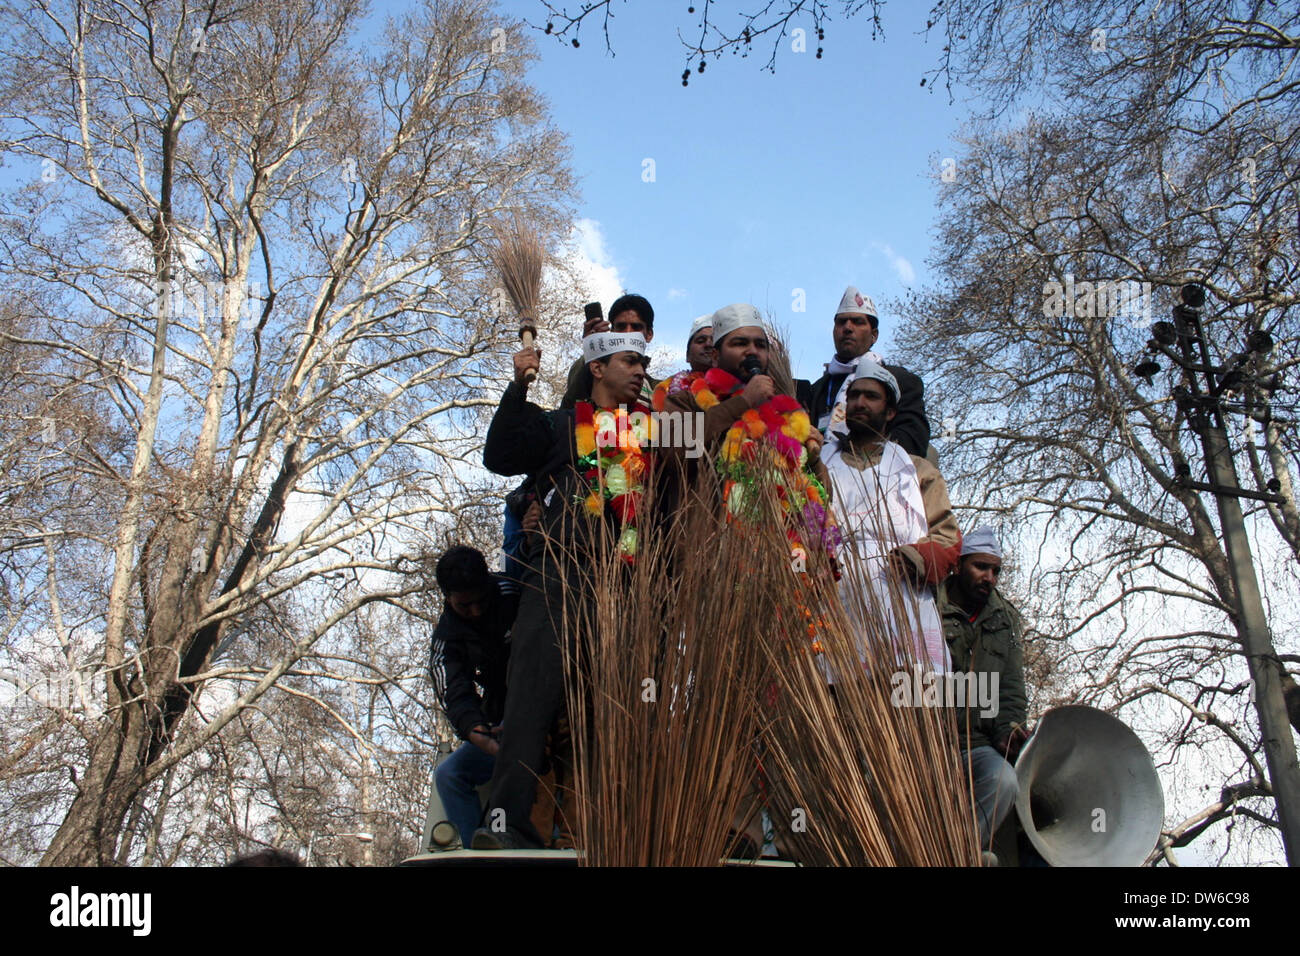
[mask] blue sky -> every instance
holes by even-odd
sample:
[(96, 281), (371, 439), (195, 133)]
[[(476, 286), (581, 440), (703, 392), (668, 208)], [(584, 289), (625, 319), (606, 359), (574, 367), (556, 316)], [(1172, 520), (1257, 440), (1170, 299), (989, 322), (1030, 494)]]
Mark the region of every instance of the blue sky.
[[(529, 74), (533, 83), (549, 100), (554, 121), (568, 135), (583, 194), (578, 215), (597, 224), (604, 260), (624, 287), (647, 295), (656, 308), (656, 343), (683, 341), (692, 318), (734, 301), (751, 301), (789, 330), (797, 374), (816, 378), (830, 353), (831, 319), (845, 286), (853, 283), (882, 304), (925, 280), (940, 160), (953, 154), (952, 136), (969, 111), (919, 80), (937, 61), (940, 44), (914, 34), (924, 23), (924, 5), (890, 7), (886, 39), (873, 42), (868, 18), (829, 23), (820, 61), (810, 23), (808, 51), (795, 54), (787, 37), (774, 75), (762, 69), (770, 46), (760, 44), (748, 59), (727, 55), (681, 87), (684, 51), (675, 31), (694, 22), (683, 3), (615, 3), (611, 33), (615, 56), (607, 54), (597, 21), (583, 31), (579, 49), (532, 31), (541, 60)], [(509, 0), (501, 9), (536, 24), (544, 21), (538, 0)], [(888, 349), (895, 317), (885, 311), (880, 346), (893, 361), (908, 362)], [(796, 288), (805, 290), (806, 312), (793, 311)], [(644, 161), (654, 160), (654, 182), (643, 181)]]

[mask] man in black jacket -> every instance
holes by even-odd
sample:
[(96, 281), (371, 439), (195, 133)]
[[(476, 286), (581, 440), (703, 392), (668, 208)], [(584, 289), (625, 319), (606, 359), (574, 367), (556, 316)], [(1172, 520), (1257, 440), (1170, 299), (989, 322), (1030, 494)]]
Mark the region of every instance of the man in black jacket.
[[(486, 824), (474, 833), (473, 849), (532, 848), (544, 845), (530, 818), (548, 736), (564, 708), (564, 678), (561, 624), (565, 600), (592, 591), (583, 574), (591, 567), (547, 547), (525, 572), (517, 625), (513, 635), (503, 736), (493, 775)], [(575, 414), (571, 407), (548, 412), (527, 400), (528, 372), (539, 364), (534, 350), (524, 349), (514, 355), (515, 378), (506, 390), (485, 438), (484, 466), (500, 475), (533, 474), (546, 537), (573, 556), (588, 552), (589, 520), (580, 504), (590, 493), (589, 481), (576, 471)], [(593, 383), (589, 394), (576, 396), (598, 408), (632, 407), (639, 399), (645, 378), (645, 338), (638, 333), (606, 333), (584, 338), (584, 355)], [(571, 627), (562, 636), (570, 642), (577, 638)]]
[(464, 744), (436, 768), (435, 783), (447, 816), (460, 832), (463, 846), (468, 847), (481, 816), (477, 787), (490, 780), (499, 746), (497, 737), (504, 712), (509, 639), (519, 602), (519, 584), (503, 576), (490, 574), (481, 551), (458, 544), (443, 554), (436, 565), (436, 579), (444, 597), (444, 611), (433, 634), (429, 669), (440, 706)]
[[(840, 389), (859, 357), (869, 352), (876, 343), (879, 332), (878, 313), (872, 300), (850, 285), (844, 294), (834, 319), (835, 356), (826, 366), (826, 373), (811, 386), (811, 394), (800, 387), (796, 395), (806, 404), (811, 417), (823, 434), (827, 434)], [(904, 367), (885, 363), (883, 359), (873, 355), (873, 360), (882, 365), (895, 377), (901, 392), (896, 415), (888, 426), (887, 437), (913, 455), (926, 458), (930, 440), (930, 428), (924, 404), (922, 379)]]

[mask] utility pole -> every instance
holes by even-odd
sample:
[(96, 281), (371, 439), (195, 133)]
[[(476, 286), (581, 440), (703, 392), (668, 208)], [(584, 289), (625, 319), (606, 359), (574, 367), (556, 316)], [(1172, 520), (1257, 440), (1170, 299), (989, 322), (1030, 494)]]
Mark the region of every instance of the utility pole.
[[(1201, 321), (1205, 292), (1200, 285), (1185, 285), (1181, 291), (1182, 304), (1174, 307), (1174, 323), (1155, 323), (1152, 344), (1182, 367), (1186, 385), (1175, 390), (1176, 400), (1202, 443), (1209, 483), (1191, 481), (1190, 475), (1178, 476), (1181, 487), (1215, 494), (1229, 566), (1237, 598), (1236, 619), (1255, 692), (1254, 700), (1260, 721), (1264, 751), (1288, 864), (1300, 866), (1300, 768), (1279, 677), (1279, 664), (1264, 610), (1239, 498), (1243, 497), (1277, 502), (1282, 500), (1270, 491), (1243, 490), (1239, 485), (1224, 423), (1222, 394), (1241, 380), (1251, 355), (1271, 351), (1271, 338), (1264, 332), (1251, 333), (1245, 351), (1235, 354), (1223, 368), (1212, 365)], [(1202, 391), (1195, 373), (1204, 373), (1208, 388)], [(1177, 342), (1181, 355), (1167, 348)]]

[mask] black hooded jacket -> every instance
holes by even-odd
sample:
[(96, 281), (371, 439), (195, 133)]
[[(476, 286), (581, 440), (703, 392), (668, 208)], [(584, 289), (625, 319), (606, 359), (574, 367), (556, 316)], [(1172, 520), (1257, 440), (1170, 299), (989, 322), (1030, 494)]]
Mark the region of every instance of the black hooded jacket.
[(493, 575), (500, 597), (489, 602), (488, 609), (476, 625), (449, 608), (444, 611), (433, 634), (430, 661), (430, 673), (440, 706), (459, 736), (467, 741), (473, 727), (484, 724), (490, 727), (501, 723), (505, 704), (507, 666), (510, 648), (509, 640), (519, 603), (519, 584), (501, 575)]

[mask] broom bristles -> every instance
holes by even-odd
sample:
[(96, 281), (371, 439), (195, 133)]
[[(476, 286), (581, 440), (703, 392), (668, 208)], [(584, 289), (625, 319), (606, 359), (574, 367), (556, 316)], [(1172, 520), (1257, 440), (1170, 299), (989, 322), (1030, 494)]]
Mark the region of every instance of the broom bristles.
[[(616, 557), (616, 531), (603, 519), (592, 520), (593, 547), (564, 556), (588, 568), (587, 593), (567, 592), (563, 630), (584, 635), (565, 659), (578, 793), (574, 836), (586, 863), (600, 865), (716, 865), (728, 851), (728, 834), (766, 805), (786, 855), (803, 863), (829, 865), (972, 865), (977, 859), (971, 801), (959, 761), (950, 709), (893, 706), (889, 675), (910, 664), (911, 643), (889, 634), (871, 594), (851, 596), (855, 613), (846, 612), (816, 533), (804, 535), (807, 574), (794, 573), (782, 504), (771, 479), (755, 481), (752, 498), (762, 520), (723, 521), (718, 477), (707, 467), (670, 520), (652, 524), (653, 505), (644, 508), (638, 562), (629, 569)], [(834, 694), (827, 687), (826, 669), (837, 675)], [(859, 641), (867, 648), (867, 668), (859, 661)], [(811, 651), (814, 634), (824, 650), (820, 658)]]
[[(589, 591), (567, 590), (563, 629), (571, 638), (566, 662), (570, 723), (573, 732), (578, 800), (573, 822), (583, 861), (593, 865), (715, 866), (727, 855), (729, 826), (753, 813), (753, 743), (760, 735), (755, 700), (766, 666), (730, 602), (718, 600), (718, 573), (735, 579), (750, 556), (723, 528), (716, 513), (716, 479), (706, 474), (703, 489), (691, 492), (667, 522), (640, 520), (636, 563), (628, 567), (617, 554), (617, 529), (602, 518), (590, 521), (591, 543), (582, 553), (567, 547), (565, 560), (583, 562)], [(642, 514), (654, 513), (650, 490)], [(696, 567), (701, 550), (710, 557)]]
[(499, 274), (503, 288), (513, 304), (523, 327), (534, 328), (539, 315), (542, 276), (546, 255), (542, 240), (533, 227), (518, 219), (509, 222), (498, 231), (498, 244), (493, 252), (493, 260)]

